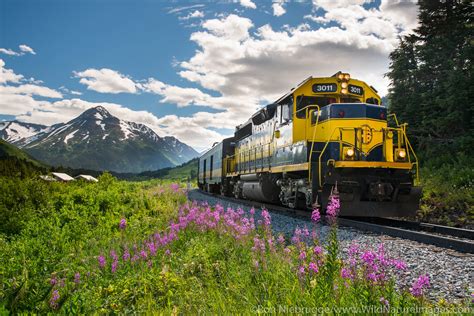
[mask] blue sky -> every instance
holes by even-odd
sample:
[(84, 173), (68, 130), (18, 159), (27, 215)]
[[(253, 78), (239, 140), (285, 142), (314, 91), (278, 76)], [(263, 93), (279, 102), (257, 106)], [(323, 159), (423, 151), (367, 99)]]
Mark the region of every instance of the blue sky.
[(347, 71), (375, 86), (384, 95), (389, 82), (382, 76), (388, 69), (388, 54), (397, 45), (397, 36), (407, 33), (416, 25), (417, 6), (410, 0), (374, 1), (355, 0), (271, 1), (178, 1), (46, 0), (40, 1), (0, 0), (0, 120), (15, 119), (47, 125), (70, 120), (91, 106), (103, 105), (120, 118), (147, 124), (160, 135), (172, 135), (200, 150), (232, 133), (234, 126), (242, 122), (261, 105), (272, 101), (308, 76), (328, 76), (339, 70)]

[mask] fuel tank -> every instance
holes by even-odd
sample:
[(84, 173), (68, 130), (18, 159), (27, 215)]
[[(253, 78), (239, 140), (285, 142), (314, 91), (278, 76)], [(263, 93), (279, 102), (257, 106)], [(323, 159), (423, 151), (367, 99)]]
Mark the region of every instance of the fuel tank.
[(240, 178), (243, 182), (242, 191), (244, 198), (251, 200), (274, 203), (279, 201), (280, 188), (276, 185), (276, 181), (269, 176), (261, 175), (255, 175), (246, 175)]

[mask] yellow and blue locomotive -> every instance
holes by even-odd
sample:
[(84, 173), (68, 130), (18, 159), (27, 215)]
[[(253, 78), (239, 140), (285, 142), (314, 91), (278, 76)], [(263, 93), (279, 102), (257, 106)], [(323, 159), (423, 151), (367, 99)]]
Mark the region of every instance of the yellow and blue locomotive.
[[(199, 160), (198, 184), (201, 189), (211, 192), (248, 199), (281, 204), (294, 208), (312, 208), (318, 204), (324, 209), (332, 189), (337, 188), (341, 203), (340, 216), (364, 216), (377, 217), (414, 215), (417, 210), (422, 190), (413, 184), (418, 175), (418, 164), (416, 156), (406, 135), (406, 124), (399, 124), (394, 114), (391, 119), (376, 90), (362, 81), (350, 78), (350, 74), (339, 72), (330, 77), (308, 78), (279, 99), (256, 112), (248, 121), (236, 127), (233, 137), (226, 138), (201, 156)], [(392, 120), (394, 126), (388, 125)]]

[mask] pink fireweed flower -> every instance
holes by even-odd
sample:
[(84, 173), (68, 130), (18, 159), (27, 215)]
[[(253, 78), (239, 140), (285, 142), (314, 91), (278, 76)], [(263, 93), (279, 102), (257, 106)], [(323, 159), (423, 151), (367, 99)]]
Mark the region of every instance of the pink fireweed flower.
[(124, 252), (122, 256), (123, 261), (128, 261), (130, 258), (130, 254), (128, 249), (127, 247), (124, 251)]
[(298, 268), (298, 273), (300, 276), (304, 276), (306, 272), (306, 270), (304, 266), (303, 265)]
[(351, 278), (351, 273), (349, 269), (343, 268), (341, 270), (341, 277), (345, 279)]
[(283, 245), (285, 242), (285, 237), (281, 234), (279, 235), (277, 240), (279, 244)]
[(299, 256), (299, 260), (305, 260), (306, 258), (306, 252), (305, 251), (301, 251)]
[(377, 279), (377, 277), (375, 273), (369, 273), (366, 275), (366, 279), (369, 281), (375, 282)]
[(127, 224), (127, 222), (125, 218), (121, 218), (120, 222), (119, 223), (119, 229), (124, 230), (126, 228)]
[(385, 306), (388, 307), (390, 306), (389, 301), (383, 297), (381, 297), (379, 301)]
[(114, 260), (111, 265), (111, 272), (114, 273), (116, 272), (118, 264), (118, 263), (119, 262)]
[(50, 281), (50, 285), (53, 286), (57, 284), (57, 280), (56, 277), (51, 277)]
[(429, 276), (427, 275), (421, 275), (413, 284), (411, 288), (410, 289), (411, 294), (416, 297), (419, 297), (423, 295), (424, 291), (424, 289), (427, 289), (430, 285)]
[(269, 213), (266, 209), (263, 209), (261, 213), (262, 219), (263, 217), (263, 222), (264, 226), (270, 226), (271, 222), (271, 217)]
[(146, 259), (148, 257), (148, 253), (144, 250), (141, 250), (140, 252), (140, 256), (142, 259)]
[(80, 283), (80, 273), (78, 272), (76, 272), (74, 276), (74, 282), (76, 285)]
[(58, 290), (54, 290), (52, 293), (51, 297), (49, 301), (50, 307), (54, 309), (57, 309), (58, 307), (58, 300), (60, 299), (60, 295)]
[(101, 254), (98, 258), (99, 267), (102, 269), (105, 268), (106, 260), (104, 256), (102, 255)]
[(303, 236), (307, 238), (311, 235), (310, 234), (309, 231), (307, 227), (304, 227), (304, 229), (302, 231)]
[(290, 254), (291, 253), (291, 249), (287, 247), (285, 248), (284, 249), (285, 254)]
[(315, 223), (316, 223), (320, 220), (321, 216), (318, 208), (315, 208), (312, 213), (311, 216), (311, 220)]
[(322, 253), (322, 247), (318, 246), (315, 246), (313, 251), (315, 255), (318, 255)]
[(310, 262), (308, 268), (308, 270), (314, 273), (318, 273), (318, 265), (317, 267), (316, 263), (312, 262)]
[(252, 207), (249, 212), (251, 216), (252, 214), (252, 217), (255, 213), (255, 209)]
[(375, 253), (374, 254), (371, 250), (365, 252), (361, 255), (361, 259), (366, 263), (369, 264), (369, 265), (373, 263), (376, 257)]
[(326, 214), (331, 218), (335, 219), (338, 215), (340, 207), (340, 203), (339, 198), (337, 195), (331, 195), (330, 198), (330, 200), (327, 207)]
[(170, 188), (173, 190), (171, 191), (178, 192), (179, 190), (179, 184), (173, 183), (170, 185)]
[(394, 259), (394, 260), (391, 261), (392, 265), (398, 270), (405, 270), (407, 268), (407, 264), (403, 261)]
[(166, 256), (170, 256), (171, 255), (171, 251), (168, 249), (166, 249), (165, 254)]
[(118, 257), (115, 251), (113, 250), (110, 251), (110, 256), (114, 261), (118, 260)]

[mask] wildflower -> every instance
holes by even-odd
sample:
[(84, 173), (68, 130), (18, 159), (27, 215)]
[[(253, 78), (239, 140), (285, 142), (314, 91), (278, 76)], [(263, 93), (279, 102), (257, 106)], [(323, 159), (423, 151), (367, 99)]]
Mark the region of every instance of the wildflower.
[(119, 262), (114, 260), (111, 265), (111, 272), (114, 273), (116, 272), (118, 264), (118, 263)]
[(51, 277), (50, 282), (51, 286), (53, 286), (57, 284), (57, 280), (56, 277)]
[(307, 238), (310, 236), (309, 229), (308, 231), (307, 227), (304, 227), (304, 229), (302, 231), (303, 236)]
[(168, 249), (165, 251), (165, 255), (170, 256), (171, 255), (171, 251)]
[(310, 262), (308, 267), (309, 271), (314, 272), (312, 273), (317, 273), (318, 271), (318, 267), (314, 262)]
[(392, 260), (392, 263), (394, 267), (398, 270), (405, 270), (407, 268), (407, 264), (403, 261), (399, 260)]
[(56, 309), (58, 308), (58, 300), (60, 299), (60, 295), (58, 291), (59, 290), (54, 290), (52, 293), (51, 297), (49, 301), (51, 308)]
[(99, 266), (101, 269), (105, 268), (106, 260), (104, 256), (102, 255), (101, 254), (98, 258)]
[(287, 247), (284, 249), (284, 251), (286, 254), (290, 254), (291, 253), (291, 249)]
[(343, 268), (341, 270), (341, 277), (345, 279), (351, 278), (351, 273), (349, 269)]
[(125, 218), (121, 218), (120, 222), (119, 223), (119, 229), (124, 230), (126, 228), (127, 224), (127, 222)]
[(263, 220), (264, 227), (265, 226), (270, 226), (271, 222), (271, 217), (269, 213), (266, 209), (263, 209), (261, 213)]
[(361, 258), (364, 262), (368, 264), (372, 264), (374, 261), (376, 256), (373, 252), (369, 250), (369, 251), (364, 252), (361, 256)]
[(179, 188), (179, 184), (173, 183), (170, 185), (171, 189), (175, 192), (178, 192)]
[(322, 253), (322, 247), (318, 246), (315, 246), (313, 251), (315, 255), (318, 255)]
[(301, 251), (299, 256), (299, 260), (305, 260), (306, 258), (306, 252), (305, 251)]
[(379, 301), (388, 308), (390, 304), (389, 304), (388, 300), (383, 297), (381, 297)]
[(302, 264), (302, 266), (300, 266), (298, 270), (298, 274), (301, 276), (304, 276), (306, 272), (305, 268)]
[(279, 235), (277, 240), (279, 244), (283, 245), (285, 242), (285, 237), (281, 234)]
[(76, 272), (74, 276), (74, 282), (76, 285), (80, 283), (80, 273), (78, 272)]
[(411, 294), (416, 297), (419, 297), (423, 295), (423, 291), (424, 289), (429, 287), (430, 286), (429, 277), (428, 275), (421, 275), (414, 283), (410, 289)]
[(339, 213), (340, 205), (339, 197), (336, 195), (331, 195), (330, 198), (330, 200), (328, 204), (326, 212), (329, 217), (333, 219), (337, 217), (338, 213)]
[(140, 253), (140, 257), (143, 257), (141, 258), (146, 259), (148, 255), (146, 251), (145, 250), (141, 250)]
[(320, 213), (318, 208), (315, 208), (312, 213), (311, 216), (311, 220), (315, 223), (317, 223), (320, 219), (321, 218)]
[(148, 260), (147, 263), (148, 268), (152, 268), (152, 261), (150, 260)]
[(373, 281), (374, 283), (377, 279), (377, 277), (375, 273), (369, 273), (366, 275), (366, 279), (369, 281)]
[(124, 251), (123, 256), (122, 254), (122, 258), (124, 261), (128, 261), (130, 258), (130, 254), (128, 249), (127, 247)]
[(252, 217), (255, 213), (255, 209), (252, 207), (249, 212), (251, 216), (252, 214)]

